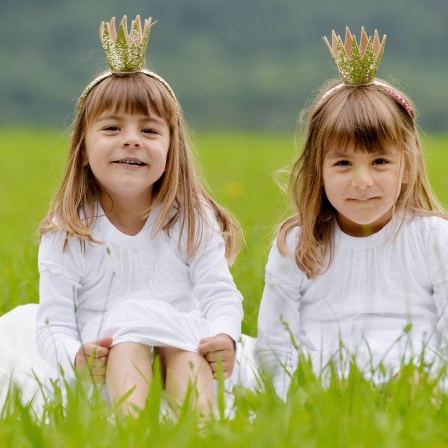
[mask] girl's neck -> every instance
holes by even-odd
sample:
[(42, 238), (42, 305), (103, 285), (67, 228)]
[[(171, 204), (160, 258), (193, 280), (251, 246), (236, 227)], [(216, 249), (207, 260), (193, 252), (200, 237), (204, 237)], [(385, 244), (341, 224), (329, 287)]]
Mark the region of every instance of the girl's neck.
[(342, 232), (352, 237), (361, 238), (370, 236), (378, 232), (387, 225), (389, 221), (385, 223), (380, 224), (380, 225), (350, 226), (345, 225), (341, 226), (341, 224), (338, 220), (338, 225)]
[(147, 200), (113, 200), (108, 195), (101, 195), (99, 201), (104, 212), (111, 224), (124, 234), (132, 236), (136, 235), (141, 231), (145, 224), (147, 219), (147, 215), (152, 203), (151, 199)]
[(374, 222), (370, 224), (362, 225), (356, 223), (346, 218), (340, 214), (336, 212), (336, 219), (340, 229), (344, 233), (350, 236), (360, 238), (364, 237), (368, 237), (378, 232), (390, 222), (394, 214), (393, 210), (390, 210)]

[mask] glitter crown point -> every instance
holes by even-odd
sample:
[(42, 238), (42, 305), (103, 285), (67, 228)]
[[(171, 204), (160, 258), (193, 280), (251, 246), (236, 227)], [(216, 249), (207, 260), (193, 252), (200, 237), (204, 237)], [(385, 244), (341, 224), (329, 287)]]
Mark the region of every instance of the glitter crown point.
[(386, 39), (385, 34), (380, 42), (377, 30), (375, 30), (373, 38), (368, 36), (362, 26), (361, 32), (360, 43), (358, 47), (357, 39), (350, 31), (346, 26), (345, 44), (341, 37), (332, 30), (332, 40), (331, 45), (326, 36), (323, 38), (335, 62), (339, 72), (345, 85), (365, 85), (373, 82), (379, 67), (380, 62), (383, 55)]
[(135, 20), (131, 21), (130, 31), (128, 31), (127, 22), (127, 17), (123, 16), (117, 33), (115, 23), (115, 17), (112, 18), (110, 22), (102, 22), (99, 29), (101, 41), (110, 67), (113, 72), (134, 72), (142, 69), (144, 62), (146, 49), (149, 39), (151, 23), (151, 18), (145, 19), (143, 30), (141, 25), (140, 16), (137, 15)]

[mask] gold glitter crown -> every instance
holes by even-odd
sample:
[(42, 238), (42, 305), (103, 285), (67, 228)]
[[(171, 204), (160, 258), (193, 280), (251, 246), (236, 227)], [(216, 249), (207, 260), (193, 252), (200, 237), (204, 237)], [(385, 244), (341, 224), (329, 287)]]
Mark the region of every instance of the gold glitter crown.
[(332, 30), (332, 41), (331, 45), (326, 37), (323, 38), (328, 47), (340, 74), (345, 85), (352, 86), (365, 85), (373, 82), (379, 67), (380, 62), (383, 55), (386, 40), (386, 36), (384, 35), (381, 42), (376, 29), (373, 37), (368, 37), (363, 26), (361, 30), (360, 46), (357, 45), (356, 37), (352, 35), (348, 27), (346, 29), (345, 43), (343, 43), (341, 37), (336, 35)]
[(120, 73), (137, 71), (143, 68), (146, 49), (149, 39), (151, 23), (151, 18), (145, 19), (143, 31), (141, 25), (140, 16), (131, 22), (130, 32), (128, 32), (127, 23), (127, 17), (124, 16), (116, 33), (115, 20), (114, 16), (109, 23), (102, 22), (100, 26), (100, 37), (111, 71)]
[(124, 75), (137, 72), (141, 72), (152, 78), (156, 79), (163, 84), (177, 105), (177, 100), (175, 95), (169, 84), (161, 77), (155, 73), (144, 68), (144, 63), (146, 50), (149, 39), (151, 24), (152, 26), (151, 18), (145, 19), (143, 30), (141, 25), (140, 16), (137, 15), (135, 20), (132, 20), (129, 33), (127, 25), (127, 17), (123, 16), (117, 33), (114, 16), (109, 23), (102, 22), (99, 29), (101, 42), (106, 54), (107, 59), (111, 70), (102, 74), (97, 77), (85, 88), (78, 101), (76, 109), (78, 114), (88, 94), (98, 83), (114, 74)]

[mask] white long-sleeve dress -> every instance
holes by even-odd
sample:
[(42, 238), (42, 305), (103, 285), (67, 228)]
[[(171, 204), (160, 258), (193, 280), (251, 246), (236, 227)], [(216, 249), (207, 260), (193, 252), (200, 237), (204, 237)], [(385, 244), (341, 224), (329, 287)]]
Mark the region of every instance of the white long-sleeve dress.
[(194, 259), (187, 261), (184, 236), (179, 245), (180, 229), (178, 225), (153, 237), (151, 233), (157, 209), (149, 217), (139, 235), (129, 236), (117, 230), (108, 220), (98, 205), (94, 237), (103, 244), (87, 244), (84, 251), (76, 238), (68, 240), (68, 250), (63, 251), (65, 232), (53, 232), (43, 236), (39, 251), (40, 291), (40, 304), (29, 304), (16, 307), (0, 318), (0, 409), (5, 402), (11, 383), (20, 388), (23, 404), (31, 403), (38, 415), (52, 387), (48, 380), (58, 377), (61, 365), (66, 381), (74, 378), (73, 362), (81, 343), (94, 340), (104, 336), (112, 336), (115, 344), (126, 341), (138, 342), (153, 346), (170, 346), (197, 352), (199, 339), (225, 332), (237, 342), (236, 363), (233, 375), (224, 384), (229, 393), (235, 384), (256, 385), (253, 355), (254, 339), (240, 335), (242, 315), (242, 298), (233, 281), (224, 254), (224, 242), (220, 234), (216, 220), (210, 216), (210, 226), (204, 228), (204, 239)]
[(424, 352), (429, 363), (442, 360), (448, 334), (448, 221), (435, 217), (408, 217), (397, 234), (401, 217), (397, 216), (377, 234), (362, 238), (349, 237), (336, 226), (334, 260), (329, 269), (314, 279), (308, 279), (295, 263), (294, 252), (300, 233), (299, 227), (287, 235), (288, 256), (282, 256), (274, 242), (266, 268), (266, 283), (260, 309), (255, 358), (259, 366), (271, 372), (277, 392), (284, 399), (290, 382), (290, 376), (297, 367), (299, 350), (311, 359), (316, 373), (321, 373), (330, 360), (336, 364), (340, 374), (344, 374), (352, 355), (356, 355), (357, 365), (367, 373), (373, 368), (378, 374), (380, 362), (389, 373), (397, 372), (401, 361)]
[(73, 375), (73, 364), (81, 343), (112, 335), (115, 344), (132, 341), (152, 346), (169, 346), (196, 352), (200, 338), (225, 333), (238, 341), (243, 314), (242, 298), (233, 281), (224, 255), (225, 247), (216, 220), (210, 217), (210, 223), (202, 226), (203, 237), (199, 250), (191, 260), (187, 260), (185, 237), (180, 238), (180, 225), (176, 224), (169, 232), (160, 232), (154, 236), (152, 230), (158, 210), (153, 211), (141, 231), (135, 236), (125, 235), (112, 225), (98, 204), (93, 237), (99, 244), (89, 243), (83, 248), (78, 239), (70, 238), (64, 252), (65, 231), (58, 231), (45, 234), (41, 241), (38, 260), (40, 276), (40, 303), (37, 315), (37, 347), (43, 358), (52, 366), (62, 366), (66, 376)]

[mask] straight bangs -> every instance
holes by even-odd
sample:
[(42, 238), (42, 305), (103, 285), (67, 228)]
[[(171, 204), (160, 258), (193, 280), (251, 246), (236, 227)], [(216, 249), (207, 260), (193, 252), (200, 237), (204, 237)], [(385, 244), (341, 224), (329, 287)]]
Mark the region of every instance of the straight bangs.
[(114, 113), (119, 113), (149, 115), (155, 112), (157, 115), (166, 120), (171, 129), (177, 115), (177, 105), (166, 88), (160, 81), (145, 74), (138, 72), (124, 76), (114, 74), (103, 80), (88, 94), (84, 104), (84, 116), (87, 117), (87, 127), (100, 115), (106, 111), (110, 111)]
[(317, 127), (319, 134), (317, 139), (322, 146), (324, 157), (329, 148), (336, 147), (341, 150), (350, 147), (355, 151), (364, 151), (370, 153), (383, 153), (392, 145), (398, 149), (403, 147), (404, 136), (402, 131), (403, 127), (399, 118), (402, 114), (398, 112), (398, 106), (381, 87), (373, 85), (359, 87), (343, 88), (333, 94), (324, 104), (320, 111), (316, 111), (320, 116), (321, 126)]

